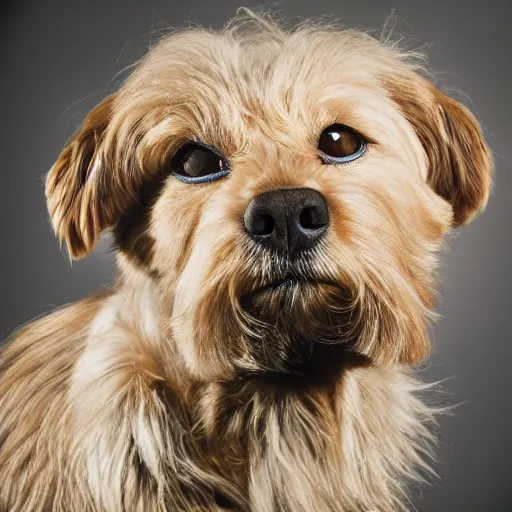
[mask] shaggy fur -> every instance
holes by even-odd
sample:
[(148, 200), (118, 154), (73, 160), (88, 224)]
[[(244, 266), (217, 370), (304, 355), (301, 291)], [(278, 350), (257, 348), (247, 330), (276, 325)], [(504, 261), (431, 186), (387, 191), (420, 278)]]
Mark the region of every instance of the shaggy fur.
[[(427, 475), (435, 410), (422, 399), (427, 387), (415, 379), (410, 368), (422, 362), (429, 353), (428, 323), (434, 315), (437, 255), (446, 231), (468, 222), (486, 204), (491, 180), (491, 158), (478, 124), (468, 110), (439, 91), (425, 78), (413, 55), (357, 31), (309, 23), (288, 30), (263, 17), (247, 14), (238, 17), (219, 33), (195, 28), (164, 37), (141, 62), (120, 89), (95, 108), (69, 142), (48, 175), (46, 193), (53, 228), (75, 259), (89, 254), (102, 231), (111, 228), (116, 243), (120, 275), (110, 291), (64, 308), (21, 329), (0, 354), (0, 512), (143, 512), (232, 510), (262, 512), (388, 512), (408, 509), (407, 485)], [(277, 256), (251, 241), (241, 225), (246, 206), (259, 192), (288, 187), (306, 187), (321, 191), (329, 205), (333, 223), (319, 245), (293, 261)], [(229, 159), (230, 176), (209, 184), (185, 184), (172, 175), (171, 158), (181, 145), (190, 139), (214, 146)], [(317, 143), (324, 128), (336, 122), (352, 126), (370, 141), (366, 155), (348, 165), (326, 165), (318, 158)], [(254, 292), (291, 273), (318, 283)]]

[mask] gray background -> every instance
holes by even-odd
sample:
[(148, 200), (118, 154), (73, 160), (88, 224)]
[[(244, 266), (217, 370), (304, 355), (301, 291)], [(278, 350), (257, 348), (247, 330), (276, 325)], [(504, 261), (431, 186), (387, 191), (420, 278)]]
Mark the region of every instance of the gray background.
[[(443, 260), (440, 311), (443, 317), (433, 330), (434, 352), (423, 378), (431, 381), (454, 376), (443, 385), (448, 403), (463, 402), (451, 418), (442, 419), (438, 469), (441, 479), (413, 499), (417, 510), (443, 512), (512, 512), (512, 448), (511, 443), (512, 423), (510, 371), (512, 352), (510, 318), (511, 257), (512, 241), (510, 225), (512, 218), (510, 161), (511, 113), (509, 93), (512, 89), (510, 13), (505, 1), (470, 2), (466, 1), (392, 0), (289, 0), (273, 6), (288, 15), (313, 16), (327, 14), (340, 18), (345, 25), (378, 30), (394, 8), (399, 19), (397, 27), (415, 47), (426, 43), (432, 69), (439, 71), (442, 85), (465, 93), (464, 97), (483, 124), (497, 164), (494, 190), (486, 213), (466, 229), (451, 237)], [(168, 25), (183, 26), (192, 21), (219, 28), (235, 11), (241, 0), (171, 2), (162, 0), (20, 1), (2, 5), (0, 24), (0, 284), (1, 288), (0, 339), (17, 326), (57, 305), (77, 300), (109, 282), (115, 271), (107, 239), (91, 257), (70, 266), (50, 231), (44, 199), (43, 178), (71, 133), (89, 109), (120, 81), (114, 76), (144, 54), (149, 43)], [(261, 5), (246, 0), (245, 6)]]

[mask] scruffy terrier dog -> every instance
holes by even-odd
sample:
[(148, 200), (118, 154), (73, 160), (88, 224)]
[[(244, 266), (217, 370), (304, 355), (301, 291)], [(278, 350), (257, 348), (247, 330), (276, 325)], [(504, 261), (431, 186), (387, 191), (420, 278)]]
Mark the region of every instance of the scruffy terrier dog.
[(410, 372), (429, 354), (428, 321), (433, 317), (436, 255), (446, 231), (466, 223), (486, 204), (491, 182), (491, 158), (479, 125), (467, 109), (432, 86), (412, 54), (360, 32), (310, 24), (286, 30), (265, 17), (245, 14), (219, 32), (194, 28), (167, 36), (154, 46), (120, 89), (93, 110), (65, 148), (47, 177), (46, 191), (53, 228), (75, 259), (89, 254), (102, 231), (112, 228), (121, 275), (109, 291), (69, 306), (23, 327), (0, 354), (0, 511), (5, 512), (139, 512), (235, 510), (265, 512), (354, 512), (407, 510), (407, 484), (424, 478), (433, 441), (431, 430), (435, 410), (421, 398), (425, 387)]

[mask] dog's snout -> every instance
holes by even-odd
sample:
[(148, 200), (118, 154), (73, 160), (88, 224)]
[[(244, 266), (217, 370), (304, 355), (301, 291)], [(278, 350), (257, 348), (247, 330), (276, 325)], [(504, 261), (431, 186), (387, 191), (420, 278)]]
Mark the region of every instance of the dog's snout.
[(320, 192), (309, 188), (287, 188), (268, 191), (253, 198), (246, 209), (244, 216), (244, 223), (248, 232), (255, 241), (270, 249), (293, 255), (316, 245), (329, 226), (329, 211), (326, 199)]

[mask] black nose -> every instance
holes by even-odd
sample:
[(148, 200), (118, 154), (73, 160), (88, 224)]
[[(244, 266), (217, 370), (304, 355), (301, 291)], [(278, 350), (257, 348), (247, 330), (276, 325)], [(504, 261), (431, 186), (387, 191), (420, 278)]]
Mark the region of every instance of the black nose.
[(292, 255), (315, 246), (329, 226), (329, 212), (326, 200), (322, 194), (310, 188), (287, 188), (265, 192), (253, 198), (246, 209), (244, 216), (245, 226), (252, 238), (267, 248), (284, 252)]

